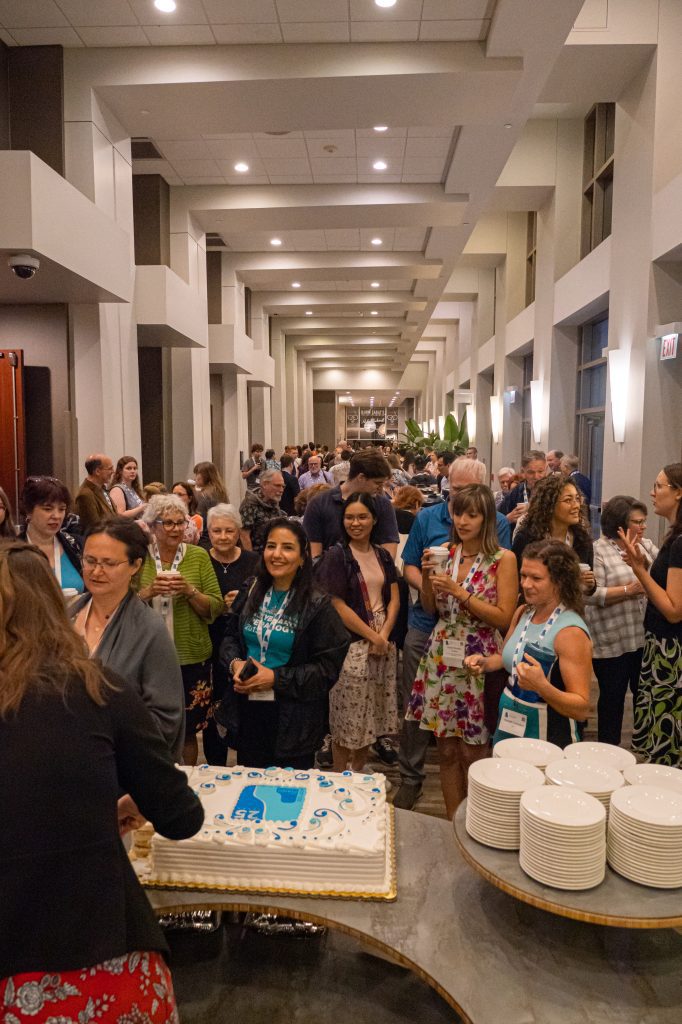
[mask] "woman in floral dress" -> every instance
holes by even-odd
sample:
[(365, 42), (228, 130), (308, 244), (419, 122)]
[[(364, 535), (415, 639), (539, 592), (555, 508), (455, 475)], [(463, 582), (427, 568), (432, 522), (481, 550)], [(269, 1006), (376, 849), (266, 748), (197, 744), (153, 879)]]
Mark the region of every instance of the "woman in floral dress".
[(488, 754), (489, 733), (485, 726), (483, 704), (484, 676), (465, 670), (464, 658), (473, 653), (492, 654), (501, 650), (501, 640), (511, 620), (518, 597), (518, 576), (515, 559), (511, 552), (500, 549), (496, 531), (496, 512), (492, 492), (485, 485), (471, 484), (450, 493), (450, 512), (453, 522), (449, 558), (442, 571), (434, 572), (435, 558), (427, 552), (423, 561), (421, 601), (425, 610), (439, 613), (439, 618), (418, 668), (406, 717), (419, 722), (421, 728), (431, 730), (437, 738), (442, 788), (448, 816), (452, 817), (466, 793), (468, 767), (471, 762)]

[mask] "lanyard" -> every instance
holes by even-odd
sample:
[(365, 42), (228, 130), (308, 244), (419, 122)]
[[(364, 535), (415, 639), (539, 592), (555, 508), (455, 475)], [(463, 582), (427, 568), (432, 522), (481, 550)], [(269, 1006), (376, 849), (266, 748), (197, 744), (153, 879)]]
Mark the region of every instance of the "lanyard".
[[(172, 606), (172, 598), (161, 595), (157, 605), (155, 600), (154, 606), (164, 617), (167, 616)], [(176, 551), (170, 570), (170, 572), (179, 572), (178, 568), (184, 557), (186, 549), (185, 543), (180, 543)], [(152, 537), (151, 552), (154, 559), (157, 575), (164, 571), (160, 555), (156, 538)]]
[[(483, 553), (479, 552), (461, 585), (465, 589), (480, 566), (483, 559)], [(457, 582), (458, 571), (462, 553), (462, 543), (457, 546), (453, 564), (452, 573), (453, 582)], [(448, 595), (448, 609), (451, 622), (455, 616), (455, 604), (456, 600), (452, 595)]]
[[(273, 591), (272, 586), (266, 594), (256, 628), (256, 634), (259, 642), (261, 663), (265, 664), (270, 641), (273, 633), (280, 625), (284, 617), (285, 611), (291, 597), (292, 589), (288, 590), (280, 607), (270, 613), (270, 607)], [(266, 626), (266, 616), (268, 621)]]
[[(53, 539), (53, 549), (54, 553), (53, 558), (54, 563), (53, 572), (60, 587), (62, 586), (62, 580), (61, 563), (62, 547), (56, 536)], [(31, 539), (29, 530), (27, 526), (26, 535), (28, 543), (34, 543)]]
[[(512, 684), (517, 687), (521, 688), (518, 681), (517, 666), (521, 658), (525, 642), (525, 638), (534, 613), (531, 609), (527, 616), (515, 647), (512, 663)], [(541, 646), (544, 639), (558, 617), (565, 609), (563, 605), (559, 604), (553, 611), (545, 623), (541, 632), (535, 642), (537, 646)]]

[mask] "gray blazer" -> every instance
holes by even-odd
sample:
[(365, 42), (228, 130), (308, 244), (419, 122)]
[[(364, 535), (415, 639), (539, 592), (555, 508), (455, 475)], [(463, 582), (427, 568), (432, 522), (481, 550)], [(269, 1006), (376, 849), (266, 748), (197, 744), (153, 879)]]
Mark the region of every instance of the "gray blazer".
[[(105, 666), (118, 674), (136, 690), (151, 713), (174, 758), (181, 761), (185, 729), (184, 691), (181, 672), (174, 644), (161, 618), (146, 605), (131, 591), (123, 600), (105, 629), (95, 655)], [(91, 597), (87, 592), (70, 605), (71, 619), (75, 617)]]

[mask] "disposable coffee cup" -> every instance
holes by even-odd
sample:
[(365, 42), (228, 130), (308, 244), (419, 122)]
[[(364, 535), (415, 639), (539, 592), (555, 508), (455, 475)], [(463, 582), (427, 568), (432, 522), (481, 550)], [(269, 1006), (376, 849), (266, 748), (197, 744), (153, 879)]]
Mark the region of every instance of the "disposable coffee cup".
[(431, 573), (435, 573), (442, 572), (444, 569), (449, 557), (449, 547), (444, 545), (429, 548), (428, 552), (435, 564), (430, 570)]
[(581, 574), (587, 573), (591, 573), (592, 569), (589, 564), (580, 562), (579, 565), (580, 570)]

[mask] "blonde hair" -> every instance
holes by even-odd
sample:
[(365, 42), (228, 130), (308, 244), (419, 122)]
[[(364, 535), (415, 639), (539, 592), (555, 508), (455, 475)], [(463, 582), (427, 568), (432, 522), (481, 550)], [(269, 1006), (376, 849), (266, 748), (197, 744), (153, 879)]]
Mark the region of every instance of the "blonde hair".
[(0, 720), (18, 711), (25, 696), (31, 692), (63, 696), (80, 681), (90, 699), (101, 705), (105, 703), (106, 690), (110, 688), (97, 662), (90, 660), (85, 643), (74, 631), (68, 618), (62, 594), (45, 555), (37, 548), (27, 543), (2, 541), (0, 545)]

